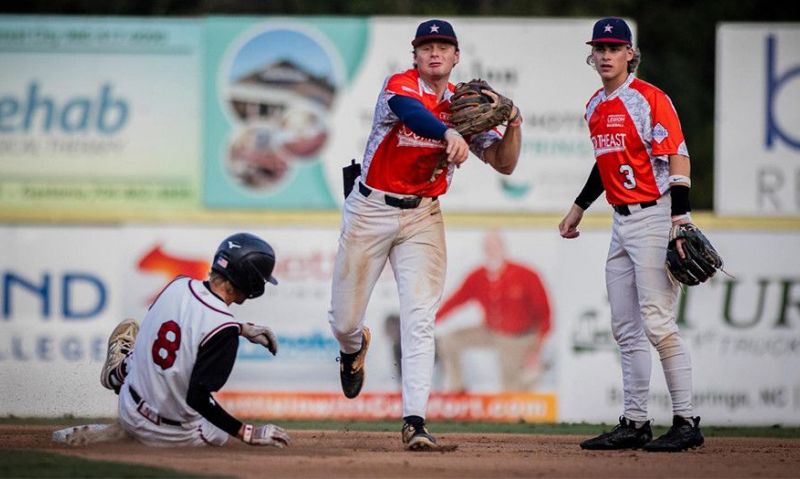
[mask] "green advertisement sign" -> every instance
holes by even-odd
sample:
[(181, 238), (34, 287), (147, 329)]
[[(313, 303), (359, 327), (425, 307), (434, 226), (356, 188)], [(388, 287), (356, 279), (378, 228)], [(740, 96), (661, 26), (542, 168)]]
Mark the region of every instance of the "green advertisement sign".
[(212, 18), (206, 21), (206, 57), (204, 161), (204, 206), (211, 208), (274, 208), (329, 209), (337, 206), (327, 182), (322, 160), (332, 134), (332, 113), (340, 93), (351, 81), (361, 62), (367, 44), (368, 26), (366, 19), (344, 18)]
[(0, 206), (2, 210), (147, 212), (194, 209), (200, 205), (200, 163), (201, 101), (199, 80), (201, 74), (202, 26), (195, 21), (95, 18), (17, 17), (5, 16), (0, 17), (0, 64), (4, 65), (0, 82)]

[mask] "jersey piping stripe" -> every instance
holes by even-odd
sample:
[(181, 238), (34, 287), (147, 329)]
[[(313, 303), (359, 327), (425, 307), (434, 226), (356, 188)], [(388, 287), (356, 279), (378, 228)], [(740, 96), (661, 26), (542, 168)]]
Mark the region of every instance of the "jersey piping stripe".
[(205, 437), (203, 433), (202, 426), (198, 426), (198, 428), (197, 428), (200, 435), (200, 438), (207, 444), (213, 446), (215, 446), (216, 445), (212, 443), (206, 438)]
[(216, 312), (223, 314), (227, 316), (233, 317), (233, 315), (229, 312), (218, 309), (210, 305), (203, 300), (195, 291), (192, 286), (191, 281), (187, 283), (190, 290), (194, 297), (204, 305), (210, 309)]
[(179, 275), (162, 288), (162, 289), (158, 294), (155, 299), (148, 308), (148, 310), (152, 309), (152, 308), (167, 288), (180, 279), (184, 278), (188, 278), (187, 276), (183, 275)]
[(385, 117), (385, 121), (373, 126), (375, 132), (368, 139), (362, 162), (362, 179), (366, 182), (370, 164), (378, 148), (392, 129), (396, 127), (395, 123), (399, 120), (389, 106), (388, 101), (394, 94), (387, 94), (386, 89), (390, 77), (385, 77), (382, 87), (379, 99), (376, 105), (374, 113), (374, 122), (380, 118)]
[(215, 334), (224, 329), (230, 327), (235, 327), (241, 334), (241, 324), (236, 322), (227, 322), (218, 326), (204, 337), (200, 344), (200, 347), (203, 347), (207, 341), (211, 339)]

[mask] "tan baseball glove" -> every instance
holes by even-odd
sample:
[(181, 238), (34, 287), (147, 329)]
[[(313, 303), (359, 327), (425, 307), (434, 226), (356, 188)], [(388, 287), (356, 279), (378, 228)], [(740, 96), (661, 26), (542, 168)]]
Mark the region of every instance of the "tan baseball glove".
[(514, 106), (512, 100), (496, 92), (486, 81), (479, 79), (474, 79), (470, 81), (457, 84), (454, 92), (450, 99), (450, 121), (454, 129), (463, 135), (470, 135), (484, 132), (509, 120)]

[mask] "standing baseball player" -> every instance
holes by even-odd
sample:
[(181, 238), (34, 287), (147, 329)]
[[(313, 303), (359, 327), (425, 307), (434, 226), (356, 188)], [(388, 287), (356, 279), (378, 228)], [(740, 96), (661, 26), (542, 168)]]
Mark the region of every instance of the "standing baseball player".
[(511, 108), (504, 136), (494, 129), (464, 137), (449, 125), (449, 100), (455, 87), (449, 81), (451, 72), (460, 59), (458, 40), (451, 24), (442, 20), (430, 20), (419, 24), (413, 42), (413, 68), (387, 77), (377, 100), (371, 132), (367, 142), (361, 175), (345, 202), (341, 232), (333, 276), (329, 322), (340, 345), (340, 379), (345, 396), (352, 399), (360, 393), (364, 380), (364, 364), (371, 334), (365, 325), (365, 312), (370, 295), (388, 259), (391, 264), (399, 291), (402, 358), (403, 444), (410, 450), (441, 449), (424, 424), (434, 365), (434, 320), (443, 292), (446, 264), (444, 228), (438, 197), (446, 193), (456, 167), (466, 161), (470, 150), (500, 173), (509, 174), (515, 169), (520, 152), (522, 119), (516, 107)]
[(221, 243), (214, 257), (208, 280), (203, 282), (180, 276), (167, 285), (151, 306), (140, 327), (134, 321), (127, 320), (119, 324), (110, 337), (108, 355), (101, 376), (102, 385), (119, 393), (119, 423), (128, 434), (144, 444), (156, 446), (180, 446), (223, 445), (231, 435), (251, 445), (287, 446), (291, 440), (282, 428), (270, 424), (262, 425), (244, 424), (225, 411), (214, 399), (212, 393), (219, 390), (227, 380), (235, 362), (240, 335), (269, 349), (274, 355), (277, 351), (277, 340), (270, 328), (236, 321), (228, 308), (231, 303), (239, 304), (262, 295), (266, 282), (278, 284), (272, 274), (276, 256), (270, 245), (252, 234), (239, 233), (229, 237)]
[[(587, 102), (585, 118), (588, 123), (596, 161), (584, 187), (559, 226), (561, 237), (576, 238), (583, 213), (603, 191), (614, 210), (611, 242), (606, 265), (606, 282), (611, 311), (612, 333), (620, 349), (623, 378), (624, 410), (618, 426), (611, 431), (580, 443), (583, 449), (612, 449), (643, 448), (649, 451), (679, 451), (701, 446), (704, 439), (692, 409), (692, 378), (690, 358), (675, 321), (675, 311), (679, 290), (678, 283), (671, 280), (665, 268), (666, 249), (672, 224), (690, 223), (689, 187), (690, 161), (676, 110), (667, 95), (656, 87), (632, 76), (641, 58), (638, 50), (633, 47), (631, 29), (621, 18), (604, 18), (595, 23), (590, 44), (592, 49), (587, 61), (599, 73), (603, 86)], [(673, 405), (673, 425), (666, 434), (653, 441), (647, 407), (651, 370), (650, 343), (658, 351)]]

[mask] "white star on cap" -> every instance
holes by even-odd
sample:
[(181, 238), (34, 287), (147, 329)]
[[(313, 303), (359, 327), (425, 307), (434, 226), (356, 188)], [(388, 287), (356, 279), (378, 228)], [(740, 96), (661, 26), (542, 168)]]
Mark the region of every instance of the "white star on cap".
[(438, 25), (434, 24), (430, 26), (430, 33), (438, 33), (439, 27)]
[(612, 33), (613, 28), (612, 25), (608, 24), (606, 24), (604, 28), (604, 33)]

